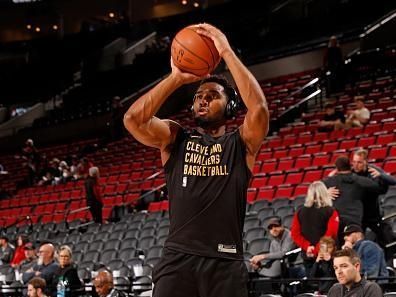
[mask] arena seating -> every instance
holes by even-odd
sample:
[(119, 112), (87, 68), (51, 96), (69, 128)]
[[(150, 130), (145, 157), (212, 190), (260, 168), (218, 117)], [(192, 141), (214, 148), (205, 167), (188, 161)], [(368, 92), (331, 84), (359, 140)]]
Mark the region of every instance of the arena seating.
[[(139, 144), (129, 136), (88, 154), (88, 158), (101, 170), (100, 182), (104, 199), (104, 218), (108, 223), (101, 225), (94, 223), (85, 223), (91, 219), (86, 207), (82, 180), (69, 182), (65, 184), (17, 189), (13, 197), (0, 201), (0, 224), (12, 239), (18, 234), (31, 232), (31, 239), (39, 241), (50, 240), (58, 244), (67, 244), (72, 247), (81, 278), (90, 283), (92, 271), (103, 265), (119, 272), (118, 285), (131, 288), (135, 292), (147, 290), (152, 268), (158, 261), (169, 230), (168, 200), (151, 202), (144, 212), (130, 212), (145, 192), (162, 188), (165, 184), (159, 152)], [(327, 133), (317, 132), (318, 122), (323, 114), (316, 106), (296, 120), (267, 138), (262, 145), (253, 170), (253, 176), (247, 195), (248, 202), (246, 213), (244, 233), (245, 260), (253, 255), (268, 250), (270, 241), (264, 227), (267, 216), (276, 215), (281, 216), (286, 227), (290, 227), (294, 211), (303, 205), (309, 183), (325, 177), (332, 168), (336, 157), (341, 154), (350, 154), (358, 147), (368, 148), (370, 161), (392, 174), (396, 174), (396, 123), (394, 115), (396, 94), (392, 88), (393, 76), (356, 84), (356, 88), (346, 88), (345, 93), (336, 97), (337, 105), (352, 109), (353, 96), (362, 96), (362, 89), (371, 102), (368, 107), (373, 111), (372, 121), (364, 127)], [(297, 88), (312, 79), (311, 72), (276, 79), (271, 82), (263, 82), (262, 87), (266, 93), (273, 116), (298, 101), (298, 96), (289, 102), (280, 100)], [(1, 156), (1, 162), (13, 173), (6, 183), (8, 189), (15, 191), (17, 184), (26, 177), (26, 171), (20, 171), (22, 160), (15, 160), (13, 155)], [(96, 143), (96, 139), (40, 149), (40, 153), (46, 153), (48, 157), (63, 158), (84, 146)], [(386, 196), (383, 202), (386, 215), (396, 208), (396, 196)], [(172, 118), (188, 126), (192, 125), (188, 109)], [(123, 215), (114, 222), (114, 211), (115, 207), (124, 207)], [(241, 113), (231, 128), (241, 124), (243, 117)], [(15, 281), (10, 275), (6, 282), (11, 283)]]

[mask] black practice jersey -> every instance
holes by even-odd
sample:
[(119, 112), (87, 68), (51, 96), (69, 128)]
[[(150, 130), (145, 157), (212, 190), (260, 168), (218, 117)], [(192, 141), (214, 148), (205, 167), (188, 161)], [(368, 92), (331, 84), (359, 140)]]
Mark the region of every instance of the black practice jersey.
[(223, 135), (217, 138), (201, 134), (196, 131), (190, 132), (181, 129), (172, 148), (170, 157), (165, 166), (165, 171), (170, 203), (170, 233), (164, 246), (185, 253), (209, 257), (216, 257), (232, 259), (243, 259), (243, 247), (242, 236), (246, 204), (246, 195), (251, 173), (246, 164), (246, 149), (238, 130)]

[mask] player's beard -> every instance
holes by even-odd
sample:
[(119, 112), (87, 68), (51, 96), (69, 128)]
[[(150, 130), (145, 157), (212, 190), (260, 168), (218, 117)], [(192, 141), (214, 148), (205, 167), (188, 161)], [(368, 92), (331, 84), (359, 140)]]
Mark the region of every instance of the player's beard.
[(224, 117), (220, 117), (215, 119), (211, 119), (205, 118), (199, 116), (195, 116), (194, 119), (197, 126), (202, 128), (206, 130), (207, 129), (215, 129), (220, 127), (225, 124), (225, 119)]

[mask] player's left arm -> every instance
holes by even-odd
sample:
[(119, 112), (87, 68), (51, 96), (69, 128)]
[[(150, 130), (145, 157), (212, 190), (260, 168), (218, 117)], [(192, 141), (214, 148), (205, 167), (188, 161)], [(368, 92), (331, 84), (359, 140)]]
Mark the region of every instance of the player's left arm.
[(227, 65), (240, 93), (242, 99), (247, 109), (247, 113), (245, 117), (244, 122), (240, 129), (241, 136), (247, 147), (247, 162), (250, 169), (253, 168), (255, 157), (261, 146), (261, 144), (268, 132), (269, 124), (269, 113), (267, 103), (263, 92), (259, 84), (254, 76), (240, 60), (232, 49), (224, 33), (212, 25), (206, 24), (199, 24), (197, 32), (206, 36), (212, 39), (220, 55)]

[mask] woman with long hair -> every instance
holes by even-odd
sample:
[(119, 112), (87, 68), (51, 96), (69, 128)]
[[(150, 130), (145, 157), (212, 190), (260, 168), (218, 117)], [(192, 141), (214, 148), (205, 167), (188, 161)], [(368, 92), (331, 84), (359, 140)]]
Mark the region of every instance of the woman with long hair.
[(319, 242), (321, 237), (326, 236), (333, 238), (335, 240), (337, 239), (337, 235), (339, 223), (339, 218), (338, 213), (332, 205), (332, 199), (328, 192), (324, 183), (320, 181), (315, 181), (309, 186), (307, 195), (305, 201), (304, 206), (295, 212), (291, 229), (291, 236), (297, 246), (301, 247), (306, 273), (308, 275), (311, 268), (320, 249)]

